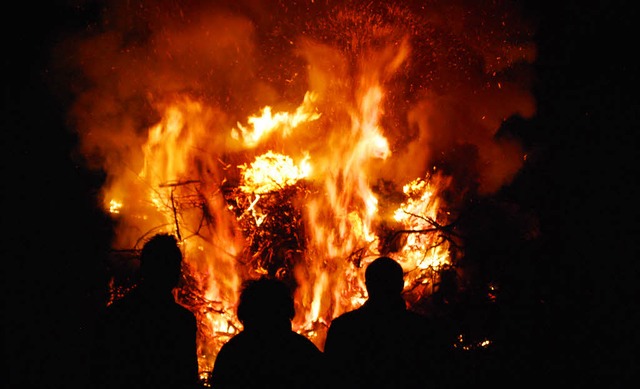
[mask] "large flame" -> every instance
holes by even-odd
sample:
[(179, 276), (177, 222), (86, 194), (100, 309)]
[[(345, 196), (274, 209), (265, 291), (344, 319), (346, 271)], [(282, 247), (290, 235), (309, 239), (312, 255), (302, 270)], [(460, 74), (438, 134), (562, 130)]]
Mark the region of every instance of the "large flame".
[[(253, 2), (185, 2), (181, 5), (140, 1), (105, 7), (105, 22), (82, 39), (64, 47), (79, 68), (87, 80), (72, 111), (85, 157), (108, 174), (102, 193), (104, 207), (117, 221), (114, 249), (133, 248), (142, 236), (163, 230), (179, 235), (186, 257), (185, 282), (175, 296), (199, 317), (199, 361), (202, 374), (210, 370), (220, 346), (241, 328), (233, 313), (241, 281), (264, 274), (280, 277), (296, 285), (297, 313), (293, 326), (322, 348), (327, 325), (333, 318), (362, 304), (367, 295), (363, 285), (363, 268), (378, 255), (388, 255), (400, 261), (406, 273), (406, 289), (415, 303), (434, 289), (440, 268), (451, 266), (454, 256), (444, 227), (455, 218), (456, 196), (443, 197), (443, 191), (466, 191), (473, 185), (482, 193), (490, 193), (509, 181), (520, 168), (523, 156), (516, 141), (495, 138), (503, 121), (513, 115), (532, 116), (535, 106), (528, 90), (527, 65), (535, 55), (525, 23), (504, 3), (429, 2), (421, 6), (368, 1), (360, 3), (300, 2), (296, 5)], [(466, 171), (469, 187), (455, 172)], [(461, 158), (459, 150), (474, 150)]]

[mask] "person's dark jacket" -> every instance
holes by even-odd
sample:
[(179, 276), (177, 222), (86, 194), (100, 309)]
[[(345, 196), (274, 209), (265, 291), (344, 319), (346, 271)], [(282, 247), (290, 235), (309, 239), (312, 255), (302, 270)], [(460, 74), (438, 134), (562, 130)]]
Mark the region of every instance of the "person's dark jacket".
[(275, 325), (252, 329), (246, 329), (236, 335), (223, 345), (217, 356), (211, 376), (211, 385), (213, 389), (223, 389), (232, 388), (236, 389), (253, 388), (307, 389), (322, 388), (321, 379), (326, 373), (323, 367), (323, 356), (319, 349), (306, 337), (293, 331), (289, 322), (285, 321), (279, 325)]
[(330, 366), (332, 381), (350, 388), (430, 388), (436, 375), (434, 358), (438, 358), (439, 348), (436, 344), (436, 332), (428, 319), (407, 309), (403, 300), (399, 297), (397, 300), (381, 302), (367, 301), (362, 307), (343, 314), (332, 321), (328, 331), (324, 349), (324, 353)]
[(160, 296), (145, 293), (144, 288), (139, 288), (111, 305), (100, 320), (96, 336), (96, 348), (94, 352), (94, 368), (92, 385), (97, 388), (134, 388), (138, 389), (151, 388), (162, 388), (191, 389), (197, 387), (198, 379), (197, 342), (197, 325), (195, 317), (188, 309), (176, 303), (172, 295)]

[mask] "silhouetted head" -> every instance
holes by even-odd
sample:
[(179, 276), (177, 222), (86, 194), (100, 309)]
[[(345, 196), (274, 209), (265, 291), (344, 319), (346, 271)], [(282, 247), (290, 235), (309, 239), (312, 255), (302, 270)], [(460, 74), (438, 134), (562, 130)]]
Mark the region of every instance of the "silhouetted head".
[(245, 328), (254, 328), (280, 326), (288, 325), (290, 329), (290, 323), (295, 314), (294, 303), (291, 291), (285, 283), (277, 279), (263, 278), (255, 280), (250, 280), (245, 283), (241, 293), (237, 310), (237, 314), (238, 318)]
[(378, 258), (369, 264), (365, 272), (365, 282), (369, 298), (373, 300), (388, 299), (394, 299), (400, 297), (404, 288), (403, 270), (400, 264), (391, 258), (383, 256)]
[(154, 289), (165, 290), (171, 290), (178, 284), (181, 273), (181, 265), (183, 256), (175, 236), (168, 234), (161, 233), (154, 236), (145, 242), (140, 255), (141, 271), (142, 281), (145, 285)]

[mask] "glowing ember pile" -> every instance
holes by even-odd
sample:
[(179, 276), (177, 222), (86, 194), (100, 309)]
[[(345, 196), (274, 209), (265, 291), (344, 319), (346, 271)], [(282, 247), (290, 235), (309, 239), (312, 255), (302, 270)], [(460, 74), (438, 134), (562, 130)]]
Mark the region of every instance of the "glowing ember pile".
[[(177, 233), (182, 240), (187, 263), (184, 286), (177, 292), (178, 299), (199, 317), (200, 372), (209, 371), (221, 344), (241, 328), (233, 312), (241, 281), (264, 274), (280, 277), (297, 286), (295, 329), (309, 336), (322, 349), (326, 327), (332, 318), (361, 304), (366, 297), (361, 274), (366, 264), (382, 253), (399, 260), (407, 273), (406, 295), (415, 303), (432, 292), (440, 269), (453, 265), (459, 253), (452, 245), (450, 224), (466, 192), (491, 193), (509, 181), (521, 167), (523, 155), (516, 141), (494, 138), (502, 123), (512, 115), (532, 116), (535, 107), (527, 88), (527, 66), (535, 54), (523, 21), (503, 4), (472, 5), (428, 2), (420, 7), (371, 2), (349, 6), (325, 2), (300, 2), (296, 5), (253, 2), (213, 2), (143, 3), (104, 7), (105, 22), (88, 28), (89, 36), (66, 46), (68, 58), (76, 59), (85, 83), (74, 83), (78, 97), (72, 112), (86, 160), (107, 173), (102, 200), (116, 222), (114, 250), (133, 249), (142, 237), (162, 230)], [(459, 150), (474, 150), (463, 159)]]

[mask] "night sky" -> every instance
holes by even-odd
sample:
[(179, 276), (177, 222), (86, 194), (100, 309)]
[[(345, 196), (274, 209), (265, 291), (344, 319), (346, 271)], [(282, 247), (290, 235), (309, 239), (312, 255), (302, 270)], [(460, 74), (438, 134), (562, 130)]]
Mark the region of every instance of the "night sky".
[[(538, 106), (535, 118), (510, 122), (508, 130), (523, 138), (523, 144), (531, 150), (532, 158), (510, 185), (490, 199), (516, 204), (539, 218), (540, 239), (507, 271), (511, 281), (512, 302), (505, 310), (526, 339), (521, 346), (512, 345), (510, 351), (523, 365), (542, 358), (541, 371), (521, 370), (541, 381), (574, 386), (598, 382), (607, 387), (618, 387), (635, 373), (637, 362), (630, 359), (640, 343), (631, 315), (638, 312), (637, 188), (638, 182), (637, 140), (638, 120), (637, 62), (633, 38), (639, 15), (629, 1), (612, 1), (589, 7), (576, 0), (560, 2), (524, 2), (527, 11), (538, 20), (535, 96)], [(28, 388), (83, 387), (88, 335), (91, 322), (105, 296), (107, 277), (102, 266), (109, 249), (110, 224), (93, 203), (103, 177), (86, 169), (73, 153), (75, 140), (66, 123), (66, 95), (57, 90), (50, 73), (49, 49), (69, 31), (81, 30), (92, 7), (74, 7), (60, 0), (19, 10), (9, 31), (5, 22), (4, 72), (2, 193), (4, 244), (4, 346), (8, 387)]]

